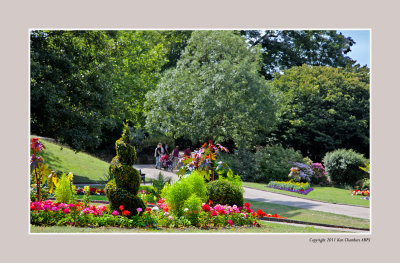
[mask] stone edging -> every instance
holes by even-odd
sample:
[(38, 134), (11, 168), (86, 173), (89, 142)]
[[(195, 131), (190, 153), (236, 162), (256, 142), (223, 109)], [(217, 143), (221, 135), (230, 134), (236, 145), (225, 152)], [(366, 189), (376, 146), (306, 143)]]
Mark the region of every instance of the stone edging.
[(312, 201), (329, 204), (342, 205), (357, 207), (365, 208), (370, 209), (370, 207), (358, 205), (349, 204), (337, 203), (332, 203), (324, 201), (316, 200), (303, 197), (290, 195), (285, 193), (279, 193), (266, 190), (263, 190), (251, 187), (245, 186), (242, 187), (256, 190), (263, 191), (270, 193), (283, 195), (296, 198)]

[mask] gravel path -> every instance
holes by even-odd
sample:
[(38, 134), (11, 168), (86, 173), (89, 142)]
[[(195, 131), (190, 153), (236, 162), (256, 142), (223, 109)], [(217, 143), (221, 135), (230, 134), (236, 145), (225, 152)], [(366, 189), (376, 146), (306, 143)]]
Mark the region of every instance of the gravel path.
[[(366, 207), (359, 207), (347, 205), (325, 203), (311, 200), (302, 199), (290, 196), (259, 190), (249, 188), (245, 188), (244, 198), (253, 200), (258, 201), (301, 208), (332, 213), (336, 214), (340, 214), (359, 218), (370, 219), (370, 208)], [(152, 178), (157, 179), (160, 172), (166, 177), (170, 177), (174, 181), (178, 180), (178, 176), (172, 172), (163, 170), (155, 169), (153, 165), (142, 165), (138, 164), (133, 166), (137, 169), (141, 169), (142, 173), (146, 173), (146, 178)]]

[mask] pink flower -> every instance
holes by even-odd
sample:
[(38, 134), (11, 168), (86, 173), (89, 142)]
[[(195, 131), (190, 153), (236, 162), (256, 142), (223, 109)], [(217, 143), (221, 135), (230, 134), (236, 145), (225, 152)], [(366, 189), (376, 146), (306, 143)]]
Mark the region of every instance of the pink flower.
[(167, 217), (171, 220), (173, 220), (173, 217), (171, 216)]
[(65, 208), (63, 212), (66, 213), (64, 214), (70, 213), (69, 208)]
[(116, 212), (115, 209), (112, 213), (112, 215), (116, 216), (117, 215), (119, 214), (117, 210)]
[(228, 223), (232, 226), (233, 226), (233, 221), (231, 220), (227, 220)]
[(66, 205), (70, 208), (74, 207), (74, 204), (71, 203), (71, 204)]
[(142, 212), (142, 208), (138, 207), (140, 208), (135, 209), (137, 210), (137, 214), (138, 213)]
[(169, 214), (170, 213), (166, 212), (165, 211), (164, 216), (168, 216)]

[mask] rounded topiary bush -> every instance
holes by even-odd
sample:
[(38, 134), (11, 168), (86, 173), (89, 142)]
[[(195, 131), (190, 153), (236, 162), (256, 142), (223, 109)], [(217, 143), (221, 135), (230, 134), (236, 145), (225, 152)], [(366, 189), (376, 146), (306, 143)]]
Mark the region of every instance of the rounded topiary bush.
[(324, 158), (323, 161), (327, 175), (332, 183), (336, 185), (343, 186), (355, 186), (357, 181), (362, 180), (365, 176), (365, 172), (358, 168), (363, 165), (367, 160), (363, 155), (356, 152), (352, 150), (340, 149), (335, 151), (327, 153)]
[(243, 206), (243, 194), (240, 187), (236, 186), (231, 183), (227, 181), (219, 180), (209, 182), (207, 186), (209, 198), (213, 203), (214, 204), (228, 205), (232, 205)]
[(109, 170), (114, 177), (115, 178), (106, 184), (105, 191), (110, 204), (111, 208), (118, 210), (119, 206), (123, 205), (126, 210), (130, 211), (131, 216), (137, 214), (137, 208), (146, 208), (143, 202), (137, 195), (140, 184), (140, 176), (139, 171), (132, 167), (136, 158), (136, 153), (135, 149), (129, 142), (130, 132), (127, 124), (125, 124), (122, 136), (119, 140), (116, 141), (116, 151), (117, 155), (112, 159)]
[(144, 211), (146, 206), (145, 205), (142, 199), (130, 192), (125, 190), (122, 188), (117, 187), (115, 180), (116, 179), (112, 179), (106, 186), (105, 189), (106, 195), (108, 199), (110, 202), (110, 207), (111, 209), (119, 211), (119, 208), (122, 204), (124, 207), (124, 209), (130, 211), (131, 215), (133, 215), (137, 214), (137, 208), (142, 208), (143, 212)]

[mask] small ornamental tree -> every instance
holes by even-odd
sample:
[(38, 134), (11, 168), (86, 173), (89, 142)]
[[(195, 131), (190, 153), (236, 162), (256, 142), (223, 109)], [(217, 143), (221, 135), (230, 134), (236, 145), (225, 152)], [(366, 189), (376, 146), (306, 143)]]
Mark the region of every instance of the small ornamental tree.
[(116, 141), (115, 146), (117, 155), (112, 159), (109, 170), (114, 175), (114, 179), (107, 183), (105, 190), (107, 197), (110, 202), (111, 209), (118, 210), (121, 205), (133, 215), (137, 214), (137, 208), (145, 209), (145, 204), (137, 195), (140, 184), (140, 178), (139, 171), (132, 167), (136, 158), (136, 152), (134, 147), (130, 143), (129, 136), (130, 138), (130, 131), (127, 124), (125, 123), (122, 137)]
[(48, 164), (43, 164), (43, 159), (39, 154), (42, 150), (46, 148), (39, 140), (38, 138), (32, 138), (31, 144), (30, 149), (31, 147), (31, 153), (30, 162), (31, 174), (33, 183), (36, 183), (36, 200), (40, 202), (41, 200), (41, 184), (46, 182), (47, 178), (51, 174), (51, 170), (48, 168)]

